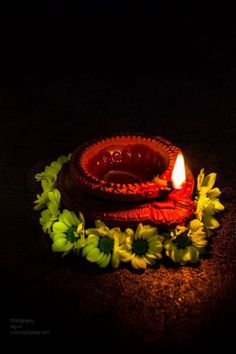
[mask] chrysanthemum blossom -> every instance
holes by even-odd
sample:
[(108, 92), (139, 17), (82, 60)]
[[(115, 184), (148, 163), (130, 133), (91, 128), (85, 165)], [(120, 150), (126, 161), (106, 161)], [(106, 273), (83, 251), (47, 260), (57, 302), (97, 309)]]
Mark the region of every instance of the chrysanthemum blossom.
[(166, 255), (170, 258), (176, 263), (180, 263), (182, 266), (188, 262), (193, 263), (197, 263), (199, 259), (199, 255), (205, 251), (205, 246), (207, 245), (206, 234), (204, 230), (204, 226), (202, 222), (198, 219), (194, 219), (189, 223), (188, 227), (182, 226), (177, 226), (174, 231), (171, 232), (169, 239), (164, 242), (164, 247), (166, 251)]
[(84, 219), (82, 214), (80, 212), (79, 219), (74, 212), (64, 209), (62, 213), (59, 216), (59, 220), (53, 224), (52, 230), (53, 230), (51, 236), (53, 241), (52, 248), (53, 252), (63, 252), (63, 256), (69, 253), (73, 248), (77, 252), (85, 245), (84, 224)]
[(86, 246), (82, 249), (82, 254), (87, 260), (91, 262), (96, 263), (102, 268), (106, 268), (110, 262), (113, 268), (118, 268), (120, 261), (119, 253), (118, 253), (120, 246), (124, 240), (124, 236), (119, 228), (117, 227), (110, 229), (102, 222), (98, 219), (95, 223), (95, 228), (86, 229), (86, 233), (88, 236), (86, 240)]
[(217, 213), (224, 210), (224, 205), (220, 201), (218, 197), (222, 194), (218, 187), (213, 188), (217, 177), (216, 173), (211, 173), (205, 176), (203, 168), (199, 173), (197, 180), (197, 187), (198, 195), (196, 198), (197, 202), (195, 215), (199, 220), (203, 222), (204, 226), (208, 231), (208, 234), (210, 234), (211, 230), (218, 228), (220, 225), (216, 218), (213, 216)]
[(158, 231), (156, 227), (152, 227), (147, 225), (143, 226), (140, 222), (135, 232), (129, 228), (125, 230), (125, 242), (120, 248), (119, 252), (122, 262), (131, 262), (131, 265), (136, 269), (146, 269), (148, 265), (154, 265), (157, 259), (161, 259), (162, 257), (161, 250), (162, 252), (162, 246), (163, 236), (158, 235)]
[[(37, 198), (34, 202), (35, 206), (34, 205), (34, 210), (40, 210), (45, 207), (46, 207), (48, 202), (49, 202), (49, 192), (51, 192), (55, 189), (55, 185), (57, 177), (58, 174), (63, 164), (69, 160), (71, 155), (71, 154), (67, 156), (61, 156), (57, 159), (58, 160), (53, 162), (48, 166), (46, 166), (45, 170), (42, 172), (35, 175), (35, 179), (39, 182), (41, 182), (41, 186), (43, 191), (41, 194), (37, 194)], [(46, 215), (45, 212), (44, 215)]]
[(50, 235), (51, 233), (51, 228), (53, 224), (58, 218), (60, 205), (61, 195), (59, 190), (58, 189), (54, 189), (54, 190), (48, 193), (48, 197), (49, 201), (47, 204), (47, 209), (41, 212), (40, 223), (45, 234), (47, 231)]

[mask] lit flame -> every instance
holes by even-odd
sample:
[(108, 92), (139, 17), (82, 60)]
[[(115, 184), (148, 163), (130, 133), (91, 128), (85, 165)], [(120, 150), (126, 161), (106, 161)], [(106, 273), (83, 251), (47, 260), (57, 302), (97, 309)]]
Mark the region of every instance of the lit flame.
[(184, 159), (182, 154), (178, 154), (173, 170), (172, 175), (173, 188), (180, 189), (183, 184), (186, 180), (186, 175), (185, 168)]

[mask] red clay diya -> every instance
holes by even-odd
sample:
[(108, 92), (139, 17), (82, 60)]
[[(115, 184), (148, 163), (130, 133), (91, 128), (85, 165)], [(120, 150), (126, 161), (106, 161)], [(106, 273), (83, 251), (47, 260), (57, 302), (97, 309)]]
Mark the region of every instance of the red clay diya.
[(123, 134), (92, 141), (81, 146), (74, 151), (70, 161), (62, 167), (57, 180), (58, 188), (61, 193), (63, 205), (77, 214), (80, 210), (89, 221), (100, 219), (112, 226), (134, 226), (141, 222), (145, 224), (174, 226), (183, 223), (192, 216), (195, 210), (195, 203), (191, 198), (194, 187), (194, 179), (190, 170), (186, 165), (186, 179), (178, 189), (173, 185), (172, 176), (177, 157), (181, 153), (180, 149), (167, 140), (159, 136), (153, 137), (143, 135)]

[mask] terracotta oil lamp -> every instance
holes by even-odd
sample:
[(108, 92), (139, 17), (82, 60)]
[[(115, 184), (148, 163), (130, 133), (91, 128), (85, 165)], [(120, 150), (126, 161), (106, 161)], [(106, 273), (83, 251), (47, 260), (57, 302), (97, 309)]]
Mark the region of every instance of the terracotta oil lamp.
[(143, 135), (127, 134), (122, 134), (92, 141), (81, 146), (74, 151), (70, 161), (62, 167), (58, 179), (58, 187), (61, 193), (63, 205), (77, 214), (80, 210), (89, 221), (100, 219), (112, 226), (134, 226), (141, 222), (147, 224), (172, 226), (183, 223), (192, 216), (195, 210), (195, 203), (191, 198), (194, 187), (194, 179), (190, 170), (184, 163), (180, 149), (165, 139), (159, 136), (155, 137)]

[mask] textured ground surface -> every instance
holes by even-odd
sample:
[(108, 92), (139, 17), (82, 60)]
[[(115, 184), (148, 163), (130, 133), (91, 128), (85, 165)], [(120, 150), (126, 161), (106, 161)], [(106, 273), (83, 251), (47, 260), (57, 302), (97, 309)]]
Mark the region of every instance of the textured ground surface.
[[(236, 95), (235, 88), (236, 72), (233, 51), (236, 41), (232, 35), (213, 35), (205, 36), (193, 31), (193, 37), (183, 37), (184, 27), (179, 29), (180, 33), (165, 35), (166, 42), (157, 33), (147, 40), (141, 39), (141, 29), (135, 36), (130, 29), (128, 40), (124, 32), (116, 33), (112, 41), (97, 42), (95, 33), (90, 47), (83, 43), (83, 56), (72, 50), (70, 46), (77, 36), (69, 36), (68, 26), (78, 30), (78, 39), (81, 32), (74, 17), (69, 20), (62, 17), (67, 26), (66, 38), (62, 37), (63, 27), (58, 25), (61, 19), (47, 19), (46, 24), (50, 37), (45, 28), (34, 26), (34, 41), (24, 36), (35, 21), (28, 18), (20, 33), (10, 30), (9, 38), (14, 38), (14, 50), (8, 42), (9, 55), (6, 59), (8, 72), (4, 70), (0, 93), (1, 137), (1, 179), (0, 192), (2, 228), (1, 269), (4, 285), (2, 292), (7, 309), (4, 325), (8, 335), (15, 319), (30, 319), (34, 324), (23, 324), (23, 329), (35, 330), (53, 337), (74, 336), (76, 340), (85, 341), (88, 349), (96, 348), (109, 352), (147, 352), (151, 349), (157, 353), (196, 351), (204, 345), (221, 347), (224, 352), (229, 352), (229, 346), (233, 339), (235, 315), (236, 236), (235, 229), (235, 135)], [(167, 262), (142, 273), (136, 272), (126, 266), (116, 271), (102, 270), (72, 255), (63, 259), (50, 251), (50, 241), (43, 234), (38, 223), (38, 213), (31, 211), (36, 189), (33, 176), (48, 163), (62, 154), (70, 152), (80, 144), (91, 138), (122, 131), (142, 132), (160, 135), (170, 140), (182, 149), (195, 176), (203, 166), (207, 172), (217, 171), (217, 184), (223, 191), (222, 199), (227, 211), (219, 217), (222, 225), (209, 248), (209, 255), (196, 267), (179, 267)], [(158, 37), (158, 52), (148, 46)]]

